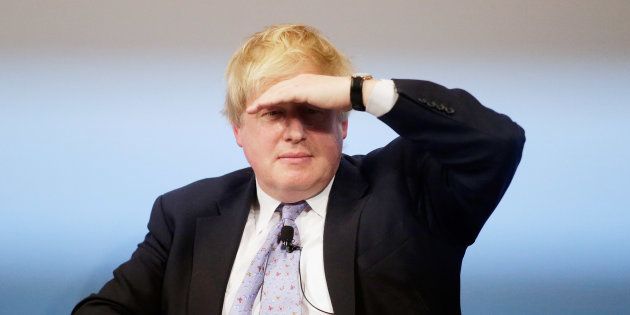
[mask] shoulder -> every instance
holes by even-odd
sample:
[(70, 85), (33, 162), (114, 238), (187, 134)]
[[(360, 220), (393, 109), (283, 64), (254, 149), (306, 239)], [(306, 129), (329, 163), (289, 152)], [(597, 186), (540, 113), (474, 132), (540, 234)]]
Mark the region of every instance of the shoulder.
[(215, 207), (216, 203), (222, 199), (246, 188), (253, 179), (254, 174), (252, 168), (245, 168), (217, 177), (202, 179), (163, 194), (158, 199), (164, 211), (169, 212), (175, 211), (178, 212), (186, 212), (199, 215), (203, 212), (212, 211)]

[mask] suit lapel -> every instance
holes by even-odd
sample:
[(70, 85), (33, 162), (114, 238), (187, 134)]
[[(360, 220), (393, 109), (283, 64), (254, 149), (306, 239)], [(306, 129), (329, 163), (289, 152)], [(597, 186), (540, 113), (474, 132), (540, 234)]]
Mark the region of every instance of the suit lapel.
[(364, 200), (364, 195), (367, 189), (367, 183), (361, 176), (357, 167), (342, 158), (339, 169), (335, 177), (328, 204), (324, 230), (324, 244), (323, 248), (325, 273), (334, 313), (339, 314), (354, 314), (356, 302), (355, 281), (355, 257), (357, 232), (359, 219)]
[(252, 202), (255, 197), (255, 181), (252, 175), (251, 179), (240, 187), (236, 187), (234, 194), (217, 203), (218, 215), (214, 216), (198, 218), (197, 220), (193, 253), (193, 265), (189, 295), (189, 314), (220, 314), (221, 312), (228, 280)]
[[(233, 195), (217, 203), (218, 215), (199, 218), (197, 221), (193, 254), (193, 264), (189, 294), (189, 314), (217, 314), (221, 313), (228, 280), (251, 205), (256, 195), (254, 175), (250, 180), (236, 189)], [(355, 282), (355, 259), (357, 228), (367, 186), (356, 167), (342, 158), (339, 169), (335, 177), (328, 204), (324, 230), (324, 262), (325, 274), (334, 311), (338, 314), (354, 314), (356, 301)]]

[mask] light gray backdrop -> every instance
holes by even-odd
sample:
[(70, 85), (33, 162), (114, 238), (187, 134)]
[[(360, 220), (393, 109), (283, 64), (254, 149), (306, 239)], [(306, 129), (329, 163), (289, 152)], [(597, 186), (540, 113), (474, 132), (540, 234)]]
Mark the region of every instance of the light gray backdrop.
[[(450, 87), (463, 87), (493, 109), (508, 114), (526, 129), (527, 139), (523, 161), (506, 196), (466, 256), (462, 273), (462, 301), (464, 314), (629, 314), (630, 304), (630, 248), (628, 187), (630, 68), (630, 1), (302, 1), (298, 0), (238, 1), (70, 1), (0, 0), (0, 314), (67, 314), (79, 299), (98, 289), (111, 275), (111, 270), (127, 258), (144, 236), (152, 200), (160, 194), (200, 178), (219, 175), (247, 165), (220, 113), (225, 85), (221, 77), (230, 54), (247, 35), (275, 22), (302, 22), (318, 27), (352, 58), (358, 70), (384, 77), (429, 79)], [(370, 115), (358, 113), (351, 117), (346, 153), (362, 153), (385, 144), (395, 135)]]

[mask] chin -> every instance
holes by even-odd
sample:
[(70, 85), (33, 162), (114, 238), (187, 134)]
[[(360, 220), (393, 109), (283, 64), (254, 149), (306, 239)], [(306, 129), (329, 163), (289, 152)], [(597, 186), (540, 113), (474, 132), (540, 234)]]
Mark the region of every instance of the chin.
[(310, 180), (283, 180), (281, 184), (279, 186), (282, 190), (296, 192), (307, 191), (311, 190), (316, 186), (317, 182)]
[[(295, 177), (289, 176), (291, 177), (286, 177), (279, 181), (280, 184), (277, 186), (286, 198), (284, 199), (294, 199), (299, 198), (296, 200), (292, 200), (288, 202), (300, 201), (312, 197), (321, 191), (327, 185), (320, 178), (312, 179), (314, 178)], [(283, 200), (286, 202), (287, 200)]]

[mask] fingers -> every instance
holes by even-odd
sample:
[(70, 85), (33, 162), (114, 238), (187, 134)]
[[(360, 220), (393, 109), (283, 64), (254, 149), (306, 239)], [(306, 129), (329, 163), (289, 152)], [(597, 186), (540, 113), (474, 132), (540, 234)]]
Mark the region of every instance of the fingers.
[(250, 114), (254, 114), (265, 108), (278, 105), (287, 104), (308, 104), (318, 108), (325, 109), (348, 110), (350, 105), (349, 95), (350, 83), (350, 77), (341, 77), (311, 74), (300, 74), (290, 79), (279, 82), (270, 87), (249, 105), (246, 109), (246, 113)]
[(289, 103), (306, 103), (308, 99), (307, 95), (308, 84), (301, 84), (296, 80), (297, 78), (286, 80), (275, 84), (268, 89), (256, 99), (245, 109), (248, 114), (254, 114), (263, 109), (272, 106)]
[(263, 109), (266, 108), (278, 105), (292, 103), (301, 103), (295, 96), (279, 92), (281, 93), (271, 93), (262, 95), (246, 108), (246, 112), (249, 114), (254, 114)]

